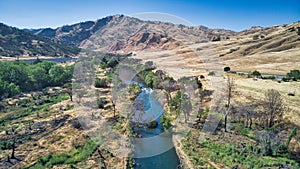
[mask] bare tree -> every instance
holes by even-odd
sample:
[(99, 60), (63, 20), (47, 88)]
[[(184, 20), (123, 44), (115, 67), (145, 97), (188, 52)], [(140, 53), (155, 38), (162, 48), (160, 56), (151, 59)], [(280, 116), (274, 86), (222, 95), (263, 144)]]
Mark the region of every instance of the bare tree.
[(225, 133), (227, 130), (227, 119), (229, 114), (231, 110), (231, 100), (233, 96), (234, 89), (235, 83), (234, 79), (228, 76), (227, 75), (227, 79), (226, 90), (225, 89), (227, 100), (227, 104), (224, 106), (227, 107), (225, 111), (224, 123), (225, 127), (224, 125), (225, 129)]
[(227, 131), (227, 121), (230, 110), (231, 110), (231, 106), (227, 107), (227, 108), (225, 112), (224, 123), (224, 127), (226, 133)]
[(244, 125), (247, 127), (252, 128), (253, 119), (257, 117), (257, 114), (255, 110), (257, 106), (256, 105), (244, 104), (238, 107), (237, 116), (242, 117), (244, 117)]
[(278, 131), (270, 130), (265, 130), (261, 132), (258, 137), (261, 144), (262, 144), (261, 149), (263, 154), (266, 155), (277, 155), (282, 144), (282, 142), (279, 137), (278, 135)]
[(234, 86), (235, 88), (235, 83), (234, 79), (229, 77), (228, 75), (227, 77), (226, 92), (227, 101), (227, 105), (225, 106), (230, 107), (232, 96), (233, 98)]
[(188, 119), (189, 121), (189, 116), (192, 110), (192, 105), (190, 101), (190, 97), (186, 92), (182, 94), (181, 99), (181, 111), (183, 112), (184, 116), (185, 123), (187, 123)]
[(11, 163), (11, 159), (15, 159), (18, 160), (15, 156), (16, 141), (17, 133), (15, 129), (14, 128), (14, 127), (11, 128), (11, 132), (12, 142), (13, 140), (11, 147), (11, 151), (12, 149), (10, 157), (8, 154), (7, 158), (7, 162)]
[(277, 91), (273, 89), (269, 89), (265, 94), (265, 97), (263, 101), (263, 108), (265, 113), (266, 119), (266, 123), (268, 127), (272, 127), (277, 119), (277, 121), (278, 121), (282, 119), (282, 117), (284, 109), (284, 103), (281, 94)]
[(116, 96), (115, 98), (113, 94), (112, 98), (110, 98), (110, 100), (112, 104), (113, 112), (115, 118), (116, 116)]
[(64, 92), (68, 94), (69, 96), (71, 101), (73, 101), (72, 85), (72, 83), (70, 82), (68, 83), (67, 83), (63, 86), (65, 87)]

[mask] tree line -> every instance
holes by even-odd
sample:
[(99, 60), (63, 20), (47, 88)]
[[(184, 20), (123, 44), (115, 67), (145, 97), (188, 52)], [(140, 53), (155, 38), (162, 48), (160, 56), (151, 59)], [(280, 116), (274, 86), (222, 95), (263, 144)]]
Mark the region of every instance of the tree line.
[(33, 64), (29, 64), (22, 62), (14, 61), (16, 62), (8, 62), (0, 62), (0, 99), (6, 98), (8, 97), (12, 97), (23, 92), (28, 92), (42, 89), (47, 87), (54, 86), (60, 86), (71, 80), (73, 71), (73, 66), (61, 66), (56, 64), (52, 62), (46, 61), (40, 62)]

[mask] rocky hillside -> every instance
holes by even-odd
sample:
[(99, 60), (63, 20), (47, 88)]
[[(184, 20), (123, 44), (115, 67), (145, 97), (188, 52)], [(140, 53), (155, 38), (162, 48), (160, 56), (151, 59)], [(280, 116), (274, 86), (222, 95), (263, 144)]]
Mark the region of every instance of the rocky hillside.
[(55, 43), (48, 39), (40, 36), (37, 36), (19, 29), (5, 25), (5, 24), (0, 23), (0, 56), (15, 56), (26, 55), (30, 56), (41, 55), (46, 56), (44, 55), (57, 56), (74, 55), (78, 53), (80, 49), (73, 47), (67, 47), (66, 45)]
[[(128, 42), (133, 40), (136, 37), (147, 35), (159, 35), (162, 42), (158, 42), (155, 47), (165, 49), (166, 47), (164, 40), (164, 38), (171, 39), (174, 41), (180, 41), (185, 43), (205, 41), (216, 41), (228, 39), (236, 32), (220, 29), (211, 29), (202, 26), (190, 27), (182, 25), (177, 25), (169, 23), (154, 21), (144, 21), (134, 18), (122, 15), (114, 15), (116, 16), (111, 16), (95, 21), (89, 21), (71, 25), (63, 26), (55, 29), (45, 28), (47, 29), (28, 30), (37, 35), (47, 37), (53, 39), (54, 41), (77, 47), (103, 51), (110, 51), (120, 49), (127, 49), (125, 51), (129, 50), (132, 44)], [(145, 40), (144, 45), (134, 45), (134, 50), (138, 50), (153, 46), (153, 42)], [(171, 49), (174, 45), (170, 45)], [(149, 42), (152, 44), (147, 44)]]
[(117, 51), (120, 53), (129, 53), (132, 51), (142, 50), (149, 49), (158, 49), (156, 48), (165, 49), (173, 49), (183, 44), (178, 41), (177, 41), (171, 37), (166, 36), (166, 35), (155, 33), (151, 33), (145, 32), (147, 33), (139, 33), (132, 36), (121, 41), (119, 41), (109, 49), (109, 52), (113, 52)]
[(212, 43), (214, 48), (218, 52), (220, 57), (232, 58), (248, 56), (253, 54), (279, 52), (297, 48), (300, 46), (299, 35), (300, 27), (299, 22), (291, 24), (282, 25), (263, 28), (258, 26), (239, 32), (221, 29), (212, 29), (202, 26), (192, 26), (192, 27), (157, 21), (143, 21), (136, 18), (120, 15), (116, 15), (103, 18), (96, 21), (90, 21), (59, 27), (55, 29), (48, 28), (44, 29), (27, 30), (36, 35), (49, 38), (56, 42), (62, 43), (69, 46), (77, 47), (94, 50), (107, 52), (128, 53), (147, 49), (166, 50), (171, 50), (177, 47), (190, 46), (196, 44)]

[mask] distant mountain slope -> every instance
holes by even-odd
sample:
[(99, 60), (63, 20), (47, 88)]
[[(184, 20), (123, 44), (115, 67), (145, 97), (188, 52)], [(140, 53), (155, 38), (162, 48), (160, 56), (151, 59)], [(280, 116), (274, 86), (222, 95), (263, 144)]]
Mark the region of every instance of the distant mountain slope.
[(70, 55), (74, 55), (78, 53), (80, 49), (72, 47), (68, 47), (64, 45), (52, 42), (52, 41), (47, 38), (46, 38), (32, 34), (16, 28), (8, 26), (2, 23), (0, 23), (0, 56), (15, 56), (26, 55), (31, 56), (40, 55), (59, 56)]
[(43, 36), (52, 39), (56, 42), (60, 42), (66, 45), (76, 47), (80, 47), (80, 43), (85, 40), (87, 39), (94, 33), (103, 27), (109, 22), (110, 22), (113, 17), (114, 16), (108, 16), (108, 17), (94, 21), (89, 21), (78, 23), (72, 25), (68, 25), (64, 26), (54, 29), (49, 28), (39, 29), (29, 29), (25, 30), (30, 32), (40, 36)]
[(286, 51), (292, 49), (300, 48), (300, 22), (294, 22), (296, 23), (268, 27), (264, 28), (260, 27), (253, 27), (250, 29), (245, 30), (240, 32), (235, 35), (230, 43), (227, 43), (221, 52), (220, 56), (223, 57), (225, 56), (229, 58), (231, 57), (240, 56), (242, 57), (257, 54), (272, 53)]

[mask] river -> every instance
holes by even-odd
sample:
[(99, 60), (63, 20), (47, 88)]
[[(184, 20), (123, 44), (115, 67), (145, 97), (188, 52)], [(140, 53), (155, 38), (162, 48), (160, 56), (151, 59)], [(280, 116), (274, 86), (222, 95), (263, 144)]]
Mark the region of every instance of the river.
[[(153, 128), (144, 127), (144, 126), (135, 127), (133, 130), (141, 136), (141, 139), (133, 140), (134, 148), (134, 156), (135, 164), (134, 169), (174, 169), (179, 168), (180, 162), (173, 145), (172, 138), (171, 134), (163, 131), (163, 127), (160, 123), (160, 119), (163, 114), (163, 108), (159, 101), (155, 97), (153, 92), (151, 88), (146, 88), (140, 84), (142, 91), (135, 100), (142, 101), (144, 109), (142, 116), (138, 116), (140, 121), (146, 121), (152, 119), (158, 122), (157, 127)], [(137, 116), (132, 118), (137, 121)]]
[[(38, 60), (43, 61), (48, 61), (56, 63), (62, 63), (73, 62), (77, 61), (77, 58), (64, 58), (58, 57), (55, 57), (51, 58), (41, 58)], [(37, 59), (35, 58), (33, 59), (20, 59), (19, 61), (31, 64), (35, 62), (36, 62)]]

